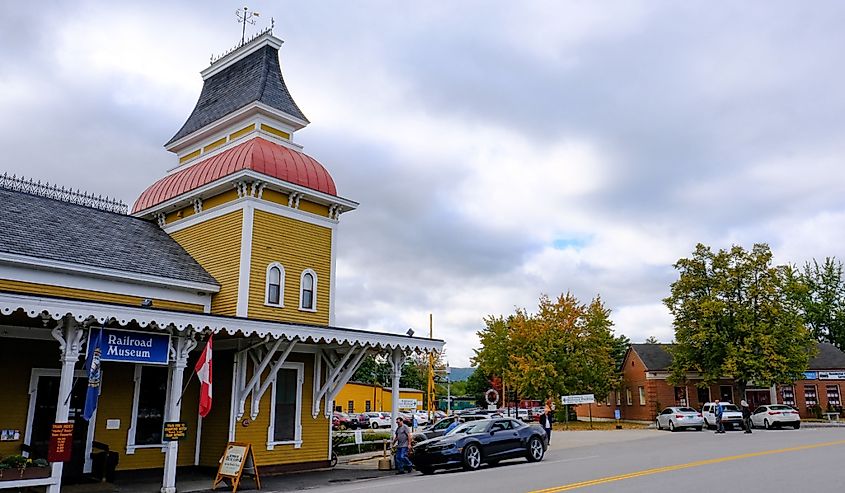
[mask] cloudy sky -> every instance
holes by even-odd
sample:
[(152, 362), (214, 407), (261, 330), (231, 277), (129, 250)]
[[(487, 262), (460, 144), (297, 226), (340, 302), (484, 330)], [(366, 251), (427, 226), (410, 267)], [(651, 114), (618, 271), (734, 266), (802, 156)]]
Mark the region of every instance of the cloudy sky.
[[(436, 336), (446, 339), (449, 360), (455, 367), (468, 364), (484, 315), (512, 313), (514, 306), (533, 308), (540, 294), (570, 291), (585, 301), (599, 293), (613, 312), (616, 330), (639, 342), (652, 334), (667, 342), (672, 338), (671, 319), (661, 302), (676, 274), (670, 265), (702, 242), (718, 247), (768, 241), (779, 262), (801, 263), (813, 257), (845, 256), (845, 165), (845, 69), (843, 63), (845, 5), (840, 2), (576, 1), (303, 2), (256, 0), (249, 5), (262, 13), (260, 24), (275, 16), (285, 82), (312, 124), (295, 138), (333, 173), (340, 195), (361, 202), (359, 210), (342, 216), (336, 315), (339, 325), (403, 333), (408, 327), (427, 333), (428, 313), (434, 314)], [(196, 102), (209, 56), (234, 46), (241, 36), (232, 1), (175, 2), (45, 1), (32, 6), (4, 1), (0, 6), (0, 170), (118, 197), (129, 203), (176, 162), (161, 146), (179, 129)]]

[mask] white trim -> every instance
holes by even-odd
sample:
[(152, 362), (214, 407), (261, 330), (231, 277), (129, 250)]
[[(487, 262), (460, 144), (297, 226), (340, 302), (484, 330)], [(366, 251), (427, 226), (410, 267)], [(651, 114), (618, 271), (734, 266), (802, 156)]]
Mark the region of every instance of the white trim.
[[(309, 268), (302, 271), (300, 276), (299, 299), (299, 310), (309, 312), (317, 312), (317, 296), (318, 278), (316, 272)], [(312, 276), (312, 297), (311, 295), (312, 306), (307, 308), (303, 306), (304, 280), (305, 276), (309, 274)]]
[(245, 203), (243, 213), (241, 239), (240, 260), (238, 286), (238, 292), (236, 314), (239, 317), (247, 317), (248, 313), (251, 263), (252, 257), (253, 226), (254, 216), (254, 207), (249, 203)]
[[(127, 432), (126, 455), (133, 455), (137, 449), (158, 449), (165, 453), (167, 447), (167, 443), (135, 445), (135, 436), (137, 424), (140, 390), (141, 386), (142, 371), (143, 367), (160, 368), (164, 368), (159, 365), (149, 365), (135, 364), (133, 380), (134, 384), (133, 397), (130, 421), (130, 426)], [(167, 366), (168, 373), (164, 407), (162, 421), (166, 421), (165, 413), (169, 407), (172, 366)]]
[[(138, 273), (85, 265), (55, 260), (8, 253), (0, 252), (0, 263), (5, 263), (37, 269), (69, 273), (77, 275), (82, 274), (87, 276), (112, 280), (118, 280), (130, 284), (147, 284), (162, 287), (169, 287), (172, 293), (174, 288), (180, 288), (191, 291), (214, 292), (219, 292), (220, 287), (216, 285), (168, 278)], [(194, 299), (193, 303), (202, 304)]]
[[(32, 368), (31, 373), (29, 387), (29, 400), (27, 412), (26, 427), (24, 431), (24, 436), (23, 443), (31, 445), (32, 431), (34, 424), (34, 413), (38, 390), (38, 379), (41, 377), (61, 377), (61, 369), (36, 368)], [(83, 466), (83, 473), (89, 474), (92, 469), (92, 461), (91, 457), (96, 426), (97, 411), (96, 408), (88, 424), (85, 451), (85, 458)], [(82, 377), (87, 378), (87, 374), (85, 370), (74, 370), (74, 378)], [(0, 484), (4, 489), (6, 486), (6, 482)]]
[(235, 441), (235, 427), (237, 399), (236, 398), (238, 386), (238, 382), (241, 371), (240, 364), (242, 353), (236, 352), (233, 356), (233, 371), (231, 381), (229, 418), (228, 437), (228, 441)]
[[(304, 384), (304, 363), (296, 362), (286, 362), (272, 375), (267, 376), (272, 379), (270, 403), (270, 413), (267, 440), (267, 450), (274, 450), (274, 446), (292, 444), (296, 450), (302, 446), (302, 388)], [(297, 374), (296, 401), (295, 428), (293, 441), (274, 441), (275, 423), (276, 384), (278, 373), (282, 369), (296, 370)]]
[(252, 336), (291, 339), (295, 337), (304, 343), (335, 343), (339, 345), (368, 345), (375, 349), (401, 348), (407, 351), (442, 351), (445, 344), (442, 340), (342, 328), (337, 327), (257, 320), (168, 310), (116, 305), (105, 303), (12, 293), (0, 292), (0, 313), (6, 316), (19, 309), (32, 318), (40, 317), (43, 312), (56, 321), (67, 315), (80, 323), (90, 318), (101, 324), (114, 322), (123, 327), (134, 321), (140, 327), (164, 330), (170, 327), (178, 331), (192, 330), (199, 333), (208, 331), (233, 335), (240, 332), (240, 337)]
[[(269, 307), (284, 308), (285, 277), (285, 268), (278, 262), (272, 262), (267, 266), (265, 274), (265, 290), (264, 305)], [(273, 303), (269, 301), (270, 293), (270, 272), (273, 268), (277, 268), (280, 272), (279, 293), (279, 298), (278, 303)]]
[(329, 325), (333, 325), (336, 323), (335, 312), (336, 275), (337, 228), (333, 228), (331, 232), (331, 238), (330, 247), (331, 251), (330, 256), (330, 268), (329, 291)]
[(167, 224), (163, 229), (166, 233), (171, 235), (176, 232), (194, 225), (226, 215), (233, 212), (239, 211), (243, 209), (246, 198), (239, 198), (232, 201), (210, 209), (205, 209), (201, 212), (180, 220)]

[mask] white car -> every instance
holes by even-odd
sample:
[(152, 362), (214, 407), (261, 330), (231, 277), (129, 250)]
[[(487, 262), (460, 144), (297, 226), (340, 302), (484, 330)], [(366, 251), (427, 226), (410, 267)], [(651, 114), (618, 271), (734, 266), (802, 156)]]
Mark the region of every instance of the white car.
[(361, 416), (365, 416), (368, 420), (367, 425), (373, 429), (384, 427), (391, 427), (391, 416), (389, 413), (377, 412), (368, 412)]
[(684, 428), (692, 428), (698, 431), (702, 431), (704, 424), (704, 420), (702, 414), (692, 408), (686, 407), (668, 407), (661, 412), (656, 418), (656, 426), (658, 430), (667, 429), (673, 432)]
[[(743, 419), (741, 410), (737, 406), (727, 402), (722, 402), (721, 405), (723, 409), (722, 422), (725, 428), (732, 428), (742, 429), (743, 425)], [(705, 426), (709, 428), (716, 428), (716, 418), (715, 413), (716, 403), (710, 402), (704, 405), (701, 412), (703, 417)]]
[(423, 411), (417, 411), (413, 414), (416, 418), (418, 425), (423, 426), (427, 425), (429, 423), (428, 414), (427, 412)]
[(800, 429), (801, 419), (798, 411), (791, 407), (786, 405), (763, 405), (754, 410), (751, 416), (752, 427), (761, 427), (768, 429), (784, 426), (791, 426), (796, 429)]

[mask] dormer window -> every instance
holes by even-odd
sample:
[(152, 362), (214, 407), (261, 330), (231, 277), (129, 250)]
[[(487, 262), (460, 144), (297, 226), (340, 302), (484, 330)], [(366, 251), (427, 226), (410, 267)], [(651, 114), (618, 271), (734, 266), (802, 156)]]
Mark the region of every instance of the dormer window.
[(265, 304), (270, 306), (283, 307), (284, 268), (279, 263), (273, 263), (268, 266), (266, 276), (266, 299)]
[(315, 272), (310, 269), (306, 269), (301, 276), (300, 303), (299, 309), (305, 311), (316, 311), (316, 301), (315, 297), (317, 282), (317, 277)]

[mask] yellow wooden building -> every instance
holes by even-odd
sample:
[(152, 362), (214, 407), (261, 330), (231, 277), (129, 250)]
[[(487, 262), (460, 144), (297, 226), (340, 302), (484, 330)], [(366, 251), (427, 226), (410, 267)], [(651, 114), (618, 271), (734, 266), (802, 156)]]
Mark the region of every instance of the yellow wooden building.
[[(350, 414), (374, 411), (383, 412), (393, 412), (392, 389), (378, 385), (355, 382), (348, 382), (340, 391), (335, 398), (334, 405), (334, 411), (345, 412)], [(399, 387), (400, 411), (423, 410), (423, 390)], [(410, 406), (411, 401), (415, 401), (414, 405)]]
[[(163, 469), (161, 492), (176, 492), (177, 469), (186, 465), (214, 470), (228, 441), (248, 442), (254, 447), (257, 465), (264, 473), (325, 467), (331, 456), (331, 410), (350, 377), (367, 355), (384, 354), (393, 365), (390, 399), (396, 404), (403, 395), (398, 384), (404, 359), (412, 352), (441, 351), (444, 342), (334, 326), (336, 243), (341, 214), (356, 209), (357, 203), (339, 195), (330, 173), (295, 142), (295, 133), (309, 123), (286, 89), (277, 54), (282, 42), (267, 30), (215, 60), (201, 74), (205, 83), (195, 108), (183, 126), (164, 147), (176, 155), (175, 165), (141, 194), (129, 214), (113, 202), (6, 177), (0, 181), (0, 371), (5, 385), (0, 407), (0, 457), (23, 452), (31, 458), (47, 457), (52, 423), (74, 423), (71, 460), (51, 463), (49, 478), (0, 481), (0, 488), (45, 485), (51, 493), (95, 469), (91, 454), (107, 448), (119, 458), (118, 470)], [(83, 365), (93, 334), (105, 334), (99, 404), (89, 422), (82, 417), (88, 380)], [(190, 379), (198, 355), (213, 334), (213, 405), (207, 417), (198, 416), (198, 379)], [(165, 422), (184, 422), (188, 431), (183, 441), (163, 441), (162, 428)], [(387, 393), (379, 388), (382, 408)]]

